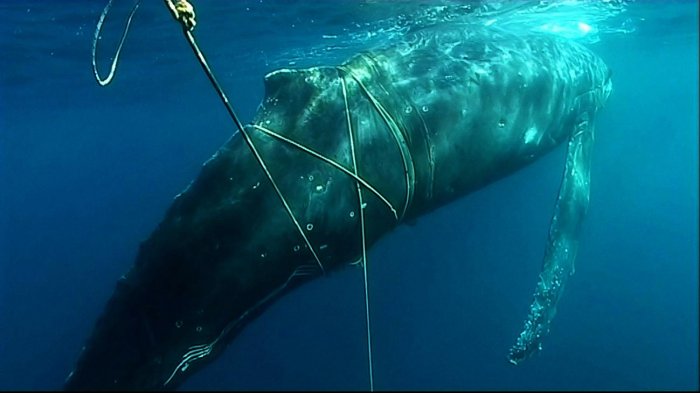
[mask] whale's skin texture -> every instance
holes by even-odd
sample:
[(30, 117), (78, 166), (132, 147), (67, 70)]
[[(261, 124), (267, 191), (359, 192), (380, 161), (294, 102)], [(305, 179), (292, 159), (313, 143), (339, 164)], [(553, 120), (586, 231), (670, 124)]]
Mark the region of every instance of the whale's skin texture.
[[(141, 246), (133, 268), (121, 278), (80, 355), (76, 367), (66, 381), (65, 389), (174, 389), (189, 375), (216, 357), (243, 326), (279, 296), (302, 283), (362, 259), (361, 219), (364, 223), (367, 248), (403, 222), (425, 214), (520, 169), (568, 140), (572, 174), (579, 159), (585, 161), (592, 141), (592, 120), (611, 92), (610, 72), (601, 59), (579, 44), (551, 35), (530, 33), (517, 35), (491, 28), (458, 25), (447, 28), (428, 28), (413, 33), (397, 44), (358, 54), (339, 66), (275, 71), (265, 77), (265, 96), (253, 120), (245, 129), (269, 172), (268, 178), (239, 132), (229, 139), (203, 166), (197, 178), (175, 198), (162, 221)], [(526, 356), (546, 331), (559, 295), (539, 289), (528, 321), (511, 360), (515, 363)], [(587, 171), (584, 179), (568, 188), (563, 182), (559, 197), (563, 207), (574, 206), (571, 221), (555, 215), (550, 232), (550, 244), (559, 244), (557, 228), (563, 222), (577, 223), (587, 204)], [(270, 133), (295, 141), (347, 169), (346, 173)], [(353, 176), (353, 148), (358, 177), (376, 189), (376, 194), (361, 186), (364, 207), (361, 218), (357, 180)], [(568, 265), (545, 260), (544, 269)], [(290, 207), (285, 210), (280, 194)], [(544, 305), (538, 294), (552, 304)], [(542, 307), (551, 309), (547, 318)]]

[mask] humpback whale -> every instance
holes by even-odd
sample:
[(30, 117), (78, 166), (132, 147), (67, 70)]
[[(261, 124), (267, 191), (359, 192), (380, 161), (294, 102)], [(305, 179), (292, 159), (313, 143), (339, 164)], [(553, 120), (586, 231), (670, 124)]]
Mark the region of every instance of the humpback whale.
[(600, 58), (580, 44), (545, 33), (513, 34), (493, 27), (459, 24), (421, 28), (398, 42), (354, 55), (341, 65), (277, 70), (264, 76), (265, 96), (252, 121), (244, 127), (255, 149), (249, 149), (241, 133), (236, 133), (204, 164), (197, 178), (173, 200), (161, 223), (141, 245), (133, 267), (120, 278), (66, 382), (65, 389), (176, 389), (188, 376), (216, 358), (250, 320), (265, 310), (273, 301), (303, 283), (346, 265), (365, 260), (362, 253), (398, 225), (426, 214), (510, 174), (566, 142), (566, 161), (545, 249), (542, 269), (523, 329), (507, 357), (515, 365), (537, 350), (548, 330), (568, 276), (572, 274), (582, 220), (588, 207), (591, 157), (595, 116), (612, 91), (611, 72)]

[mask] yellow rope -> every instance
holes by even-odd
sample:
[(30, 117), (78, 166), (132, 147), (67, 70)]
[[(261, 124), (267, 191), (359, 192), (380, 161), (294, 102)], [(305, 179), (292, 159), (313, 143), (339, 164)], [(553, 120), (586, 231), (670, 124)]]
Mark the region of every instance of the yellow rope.
[(173, 17), (188, 31), (192, 31), (196, 25), (195, 15), (194, 8), (187, 0), (164, 0)]

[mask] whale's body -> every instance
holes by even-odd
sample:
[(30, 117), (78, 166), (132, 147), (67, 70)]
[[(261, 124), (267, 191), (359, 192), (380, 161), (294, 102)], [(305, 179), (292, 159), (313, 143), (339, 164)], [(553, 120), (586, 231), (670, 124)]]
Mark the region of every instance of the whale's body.
[(265, 165), (264, 171), (239, 133), (231, 137), (203, 167), (199, 177), (175, 199), (159, 226), (141, 246), (135, 265), (119, 282), (65, 386), (70, 389), (174, 388), (188, 375), (215, 357), (243, 326), (275, 298), (308, 279), (362, 258), (362, 220), (367, 248), (406, 219), (413, 219), (509, 174), (568, 141), (567, 163), (546, 250), (543, 271), (524, 331), (511, 352), (510, 360), (515, 364), (535, 349), (548, 328), (563, 284), (575, 256), (578, 228), (588, 203), (588, 167), (594, 115), (611, 92), (610, 73), (601, 59), (579, 44), (545, 34), (514, 35), (494, 29), (460, 26), (420, 30), (398, 44), (356, 55), (341, 66), (275, 71), (265, 77), (265, 98), (251, 124), (245, 128)]

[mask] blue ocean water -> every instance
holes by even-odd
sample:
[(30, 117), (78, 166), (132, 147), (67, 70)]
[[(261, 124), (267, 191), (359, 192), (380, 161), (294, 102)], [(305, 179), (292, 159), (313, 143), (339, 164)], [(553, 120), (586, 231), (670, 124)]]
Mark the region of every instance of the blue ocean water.
[[(374, 377), (376, 389), (533, 389), (698, 390), (698, 3), (693, 1), (656, 1), (625, 2), (623, 9), (557, 14), (551, 21), (573, 16), (588, 18), (595, 37), (571, 36), (588, 44), (613, 69), (613, 93), (597, 120), (590, 207), (584, 226), (577, 263), (542, 351), (516, 367), (506, 362), (506, 354), (522, 326), (538, 274), (564, 160), (562, 147), (513, 175), (394, 231), (370, 251), (368, 264), (374, 351)], [(104, 89), (96, 85), (89, 65), (93, 30), (104, 2), (68, 1), (5, 1), (0, 4), (0, 369), (0, 389), (60, 389), (120, 276), (132, 265), (139, 244), (156, 226), (174, 197), (197, 175), (202, 164), (233, 133), (233, 126), (161, 1), (144, 2), (136, 16), (113, 83)], [(242, 119), (249, 121), (262, 97), (262, 76), (276, 68), (338, 63), (357, 50), (400, 37), (415, 15), (433, 17), (436, 3), (262, 1), (197, 1), (197, 38)], [(298, 288), (279, 300), (241, 332), (220, 358), (186, 381), (182, 389), (368, 389), (362, 269), (349, 267)], [(97, 58), (104, 73), (131, 3), (117, 0), (105, 26)], [(520, 21), (543, 27), (546, 15), (534, 14)]]

